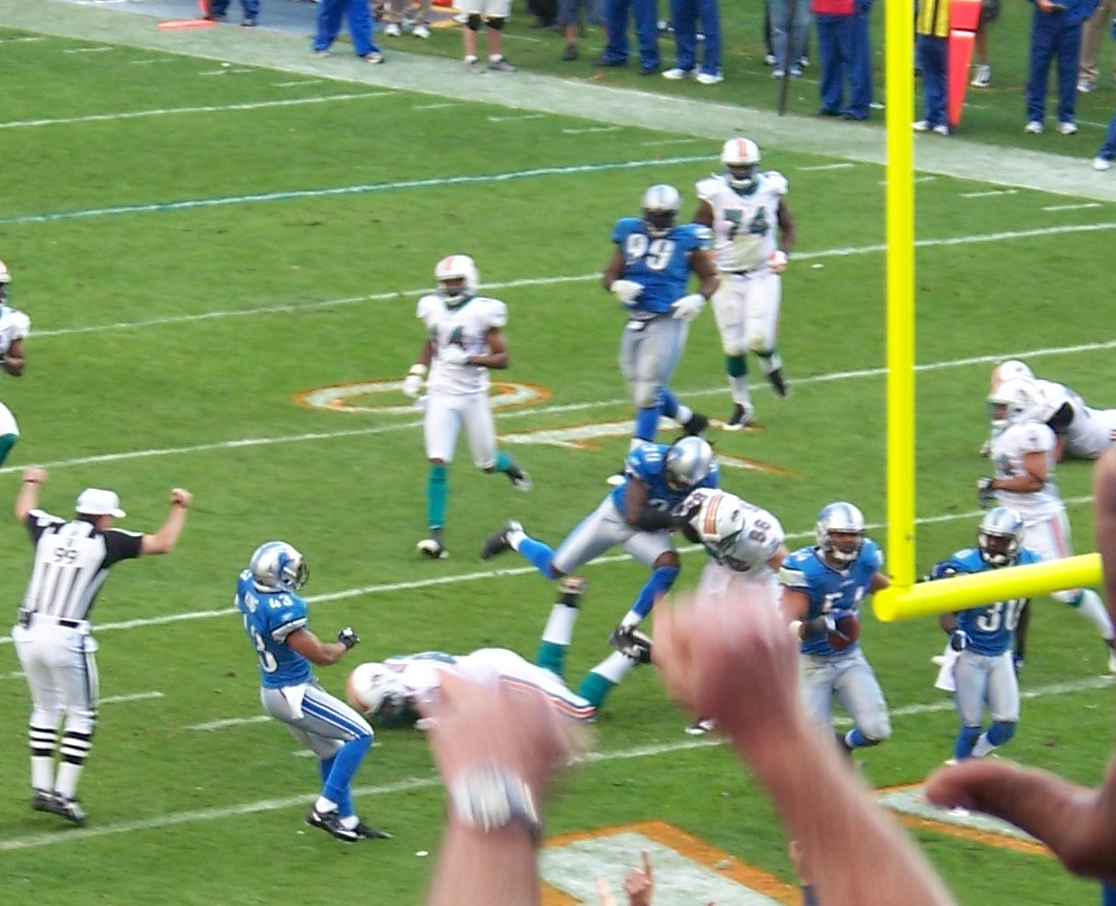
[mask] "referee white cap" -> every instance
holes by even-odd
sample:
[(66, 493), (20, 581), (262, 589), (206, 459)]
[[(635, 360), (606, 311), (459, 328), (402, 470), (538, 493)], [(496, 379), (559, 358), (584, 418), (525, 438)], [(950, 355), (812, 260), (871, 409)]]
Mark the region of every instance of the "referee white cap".
[(77, 498), (75, 509), (78, 514), (95, 516), (108, 515), (118, 518), (123, 518), (126, 514), (120, 507), (119, 497), (114, 491), (96, 488), (87, 488)]

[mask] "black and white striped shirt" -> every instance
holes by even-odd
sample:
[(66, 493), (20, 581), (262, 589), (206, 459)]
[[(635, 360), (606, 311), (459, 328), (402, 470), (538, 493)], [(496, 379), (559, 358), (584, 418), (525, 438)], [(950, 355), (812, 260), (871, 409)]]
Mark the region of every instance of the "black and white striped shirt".
[(111, 566), (121, 560), (139, 557), (143, 534), (112, 528), (100, 533), (91, 521), (81, 518), (67, 521), (35, 508), (27, 516), (25, 522), (36, 550), (31, 579), (25, 594), (21, 608), (22, 612), (48, 615), (60, 620), (87, 620)]

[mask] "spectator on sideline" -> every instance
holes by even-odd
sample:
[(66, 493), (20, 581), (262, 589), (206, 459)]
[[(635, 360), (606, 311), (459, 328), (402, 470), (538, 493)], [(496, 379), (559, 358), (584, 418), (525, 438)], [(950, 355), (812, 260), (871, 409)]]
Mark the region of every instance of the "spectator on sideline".
[(430, 13), (432, 0), (420, 0), (419, 7), (416, 15), (408, 16), (411, 5), (411, 0), (390, 0), (385, 6), (386, 18), (390, 18), (383, 30), (384, 36), (395, 37), (401, 36), (404, 27), (409, 20), (411, 24), (411, 33), (414, 37), (422, 39), (430, 39)]
[[(869, 38), (869, 20), (872, 0), (810, 0), (816, 23), (821, 70), (819, 87), (821, 102), (818, 114), (856, 121), (868, 120), (872, 96), (872, 62)], [(846, 80), (848, 84), (848, 105), (844, 103)]]
[[(674, 67), (663, 72), (663, 77), (669, 80), (679, 80), (692, 76), (701, 85), (714, 85), (724, 80), (721, 64), (721, 33), (719, 15), (719, 0), (670, 0), (670, 6), (676, 50), (676, 61)], [(697, 65), (697, 36), (699, 19), (704, 33), (703, 52), (703, 62), (699, 72)]]
[(1093, 14), (1098, 0), (1034, 0), (1028, 82), (1026, 88), (1028, 122), (1023, 130), (1029, 134), (1041, 134), (1044, 129), (1048, 76), (1051, 62), (1056, 60), (1058, 95), (1057, 117), (1059, 134), (1072, 135), (1078, 132), (1075, 116), (1076, 89), (1081, 41), (1082, 23)]
[(970, 83), (971, 87), (986, 88), (991, 87), (992, 68), (989, 62), (989, 53), (988, 32), (992, 23), (999, 17), (1001, 6), (1001, 0), (982, 0), (980, 16), (974, 42), (977, 65), (975, 74)]
[(937, 134), (948, 136), (951, 132), (947, 117), (947, 71), (951, 0), (921, 0), (918, 7), (916, 21), (916, 44), (917, 60), (922, 76), (924, 99), (924, 116), (913, 124), (914, 130), (920, 132), (932, 131)]
[[(170, 510), (162, 526), (153, 534), (142, 534), (113, 527), (114, 520), (125, 516), (115, 492), (89, 487), (77, 497), (74, 517), (68, 521), (38, 508), (40, 487), (49, 475), (43, 468), (25, 469), (13, 512), (29, 533), (36, 552), (31, 577), (19, 609), (18, 622), (11, 635), (31, 692), (32, 708), (29, 724), (32, 809), (56, 814), (78, 825), (87, 818), (76, 793), (96, 728), (99, 687), (94, 653), (97, 649), (89, 617), (111, 567), (123, 560), (171, 552), (181, 535), (192, 498), (191, 492), (177, 487), (170, 492)], [(58, 731), (65, 718), (65, 728), (60, 741)], [(55, 750), (61, 755), (56, 771)]]
[(577, 41), (579, 31), (583, 26), (581, 18), (587, 11), (592, 17), (591, 0), (560, 0), (558, 5), (557, 22), (561, 29), (566, 42), (566, 46), (561, 59), (566, 62), (577, 60), (580, 56)]
[[(938, 769), (927, 779), (926, 794), (929, 801), (942, 808), (959, 807), (983, 812), (1009, 821), (1046, 844), (1072, 873), (1104, 880), (1104, 906), (1116, 906), (1116, 824), (1112, 819), (1116, 795), (1116, 758), (1110, 758), (1101, 786), (1092, 788), (1068, 781), (1048, 771), (1022, 767), (1005, 759), (969, 759), (957, 765)], [(1116, 618), (1116, 449), (1110, 448), (1097, 460), (1093, 480), (1094, 520), (1097, 547), (1102, 559), (1104, 593), (1110, 616)]]
[(509, 63), (504, 57), (501, 50), (501, 32), (505, 28), (511, 12), (511, 0), (459, 0), (456, 7), (467, 16), (462, 29), (464, 53), (464, 64), (466, 72), (472, 74), (482, 74), (485, 70), (478, 61), (476, 50), (478, 32), (484, 27), (488, 52), (487, 70), (511, 73), (516, 71), (516, 67)]
[(810, 6), (807, 0), (766, 0), (766, 14), (770, 23), (770, 34), (771, 52), (775, 59), (771, 78), (782, 79), (788, 67), (791, 77), (801, 77), (803, 73), (802, 62), (806, 55), (806, 51), (810, 20)]
[[(260, 8), (259, 0), (239, 0), (243, 13), (242, 26), (249, 27), (257, 27)], [(204, 14), (203, 18), (210, 21), (221, 22), (226, 20), (230, 0), (210, 0), (208, 11)]]
[[(1101, 41), (1107, 33), (1116, 13), (1116, 0), (1099, 0), (1096, 10), (1085, 22), (1083, 26), (1079, 57), (1077, 92), (1088, 93), (1097, 89), (1098, 73), (1098, 58)], [(1116, 83), (1116, 61), (1114, 61), (1113, 79)]]
[(638, 41), (641, 75), (652, 75), (660, 69), (660, 56), (658, 44), (658, 0), (604, 0), (605, 43), (601, 56), (595, 61), (595, 65), (607, 67), (626, 66), (630, 53), (628, 30), (629, 9), (633, 18)]
[(528, 0), (527, 4), (528, 10), (536, 17), (528, 26), (533, 29), (550, 28), (556, 24), (561, 7), (559, 0)]
[(322, 57), (331, 56), (330, 48), (339, 34), (343, 18), (347, 18), (348, 27), (354, 50), (358, 58), (369, 64), (381, 64), (385, 61), (379, 47), (373, 41), (373, 20), (367, 0), (322, 0), (319, 6), (316, 22), (316, 31), (312, 46), (315, 53)]
[[(10, 273), (4, 262), (0, 260), (0, 370), (13, 377), (21, 377), (26, 367), (26, 352), (23, 344), (30, 331), (30, 319), (26, 313), (14, 308), (9, 303)], [(4, 404), (0, 402), (0, 465), (4, 462), (19, 438), (19, 429), (13, 414)]]

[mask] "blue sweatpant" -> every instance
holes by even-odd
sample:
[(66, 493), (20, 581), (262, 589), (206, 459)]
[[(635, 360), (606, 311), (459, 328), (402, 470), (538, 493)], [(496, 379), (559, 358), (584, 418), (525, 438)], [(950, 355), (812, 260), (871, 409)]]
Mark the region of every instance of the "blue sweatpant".
[(634, 20), (639, 45), (640, 63), (641, 69), (648, 70), (658, 69), (660, 63), (657, 22), (657, 0), (605, 0), (605, 18), (608, 40), (601, 55), (603, 59), (610, 62), (621, 63), (628, 61), (630, 53), (628, 31), (629, 9)]
[(1048, 75), (1051, 61), (1056, 59), (1058, 93), (1057, 120), (1061, 123), (1075, 123), (1076, 90), (1082, 23), (1068, 24), (1063, 13), (1042, 14), (1036, 7), (1033, 14), (1029, 74), (1026, 88), (1028, 121), (1043, 122), (1045, 115)]
[(313, 51), (320, 52), (329, 49), (339, 34), (343, 18), (347, 18), (348, 28), (356, 55), (361, 58), (379, 50), (372, 39), (373, 20), (367, 0), (321, 0), (318, 10), (316, 32), (313, 43)]
[[(849, 16), (817, 15), (816, 19), (821, 67), (819, 92), (823, 109), (828, 112), (846, 114), (851, 118), (859, 120), (868, 118), (872, 95), (872, 77), (871, 54), (868, 37), (868, 10), (861, 10)], [(849, 90), (848, 106), (844, 104), (845, 83), (847, 79)]]
[(917, 58), (922, 75), (925, 108), (923, 117), (931, 128), (942, 125), (947, 125), (947, 76), (948, 38), (919, 34), (916, 43)]
[(696, 48), (697, 23), (699, 20), (705, 36), (702, 72), (712, 75), (719, 74), (721, 66), (721, 34), (719, 18), (718, 0), (670, 0), (671, 20), (673, 25), (676, 48), (676, 67), (686, 71), (697, 69)]

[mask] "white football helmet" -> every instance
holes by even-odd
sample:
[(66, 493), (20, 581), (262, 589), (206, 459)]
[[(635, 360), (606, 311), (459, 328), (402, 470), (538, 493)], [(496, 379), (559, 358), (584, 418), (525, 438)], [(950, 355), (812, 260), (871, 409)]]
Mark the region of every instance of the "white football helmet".
[(817, 544), (824, 554), (835, 563), (844, 564), (852, 563), (859, 555), (864, 544), (865, 532), (865, 525), (862, 513), (855, 505), (843, 501), (829, 504), (822, 509), (816, 522), (815, 535)]
[(1000, 383), (1008, 380), (1020, 378), (1028, 380), (1035, 380), (1035, 376), (1032, 370), (1023, 362), (1016, 360), (1008, 360), (997, 366)]
[(479, 285), (479, 272), (472, 258), (466, 255), (454, 254), (441, 259), (436, 266), (435, 273), (438, 294), (448, 303), (457, 304), (474, 295)]
[(641, 202), (642, 218), (649, 235), (657, 238), (667, 235), (674, 227), (681, 204), (680, 195), (675, 187), (665, 184), (652, 185), (644, 192)]
[(256, 588), (261, 591), (276, 592), (292, 592), (303, 588), (308, 580), (309, 570), (301, 553), (288, 543), (280, 541), (270, 541), (260, 546), (253, 554), (250, 560), (249, 567)]
[(745, 525), (744, 501), (735, 495), (721, 491), (715, 491), (705, 496), (700, 509), (690, 521), (691, 525), (703, 546), (721, 563), (733, 564), (731, 552)]
[(987, 396), (993, 430), (1002, 431), (1011, 425), (1039, 421), (1045, 402), (1040, 389), (1034, 381), (1023, 378), (1015, 378), (1001, 382), (999, 387)]
[(754, 190), (756, 186), (755, 176), (761, 157), (758, 145), (752, 140), (737, 136), (725, 142), (721, 154), (721, 161), (725, 168), (727, 182), (737, 192), (746, 194)]
[(707, 441), (697, 436), (686, 436), (671, 445), (666, 454), (664, 468), (664, 476), (667, 484), (672, 490), (679, 491), (694, 487), (708, 476), (713, 462), (713, 449)]
[(6, 304), (11, 277), (9, 270), (2, 260), (0, 262), (0, 304)]
[(381, 726), (400, 725), (408, 714), (414, 713), (408, 699), (406, 687), (398, 674), (382, 663), (370, 662), (359, 665), (352, 671), (346, 681), (346, 691), (350, 704)]
[(1024, 540), (1025, 530), (1024, 521), (1016, 511), (1008, 507), (996, 507), (987, 513), (981, 521), (977, 536), (979, 550), (982, 561), (995, 568), (1003, 567), (1014, 563)]

